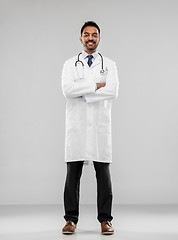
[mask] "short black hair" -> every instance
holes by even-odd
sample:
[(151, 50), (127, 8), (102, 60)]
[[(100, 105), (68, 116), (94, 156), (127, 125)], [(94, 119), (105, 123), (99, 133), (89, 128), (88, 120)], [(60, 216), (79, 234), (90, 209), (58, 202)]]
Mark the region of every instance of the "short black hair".
[(88, 22), (85, 22), (81, 29), (81, 37), (83, 32), (83, 31), (85, 27), (90, 26), (96, 27), (98, 30), (100, 36), (100, 28), (99, 27), (95, 22), (91, 21), (86, 21)]

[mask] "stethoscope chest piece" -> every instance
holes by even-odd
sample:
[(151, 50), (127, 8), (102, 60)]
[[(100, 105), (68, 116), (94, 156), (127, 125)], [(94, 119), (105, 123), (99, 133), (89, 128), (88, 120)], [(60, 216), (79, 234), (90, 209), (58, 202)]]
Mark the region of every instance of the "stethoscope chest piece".
[(105, 70), (103, 69), (101, 69), (100, 72), (101, 75), (104, 75), (105, 74)]

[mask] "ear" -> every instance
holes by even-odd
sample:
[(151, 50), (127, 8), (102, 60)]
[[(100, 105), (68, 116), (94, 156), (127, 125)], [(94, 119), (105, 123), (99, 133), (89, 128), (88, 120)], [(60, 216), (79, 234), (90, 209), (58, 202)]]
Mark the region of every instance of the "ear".
[(82, 44), (82, 38), (80, 37), (79, 39)]

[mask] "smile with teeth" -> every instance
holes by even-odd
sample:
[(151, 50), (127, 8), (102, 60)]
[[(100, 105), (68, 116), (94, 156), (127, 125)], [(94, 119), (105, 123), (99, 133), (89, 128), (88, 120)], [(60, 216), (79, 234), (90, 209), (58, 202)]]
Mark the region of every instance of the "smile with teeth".
[(93, 45), (95, 43), (91, 42), (88, 42), (89, 45)]

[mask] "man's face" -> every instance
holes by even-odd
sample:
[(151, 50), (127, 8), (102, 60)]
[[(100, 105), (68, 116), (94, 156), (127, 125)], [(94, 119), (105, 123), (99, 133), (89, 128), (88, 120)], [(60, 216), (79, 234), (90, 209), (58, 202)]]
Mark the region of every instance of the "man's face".
[(83, 45), (84, 50), (87, 52), (95, 52), (100, 40), (100, 38), (99, 33), (97, 28), (92, 26), (88, 26), (84, 28), (82, 35), (80, 38), (80, 40)]

